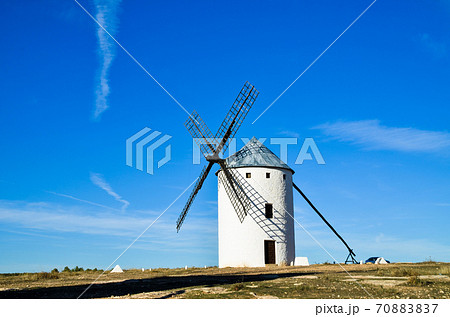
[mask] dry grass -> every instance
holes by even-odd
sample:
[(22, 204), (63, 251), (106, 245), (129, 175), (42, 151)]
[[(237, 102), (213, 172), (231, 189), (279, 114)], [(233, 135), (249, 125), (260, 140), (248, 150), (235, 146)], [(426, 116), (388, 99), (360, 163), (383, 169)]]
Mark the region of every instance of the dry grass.
[(409, 277), (406, 284), (410, 286), (423, 286), (427, 284), (426, 282), (420, 279), (417, 275), (414, 275)]
[(415, 277), (419, 276), (419, 274), (416, 270), (409, 268), (396, 268), (391, 270), (390, 271), (390, 276), (399, 277)]
[(39, 272), (41, 273), (32, 274), (32, 276), (31, 277), (36, 279), (37, 280), (46, 280), (59, 279), (59, 273), (53, 273), (43, 272)]
[(440, 267), (438, 271), (439, 274), (444, 275), (450, 276), (450, 266), (442, 266), (444, 267)]
[(242, 283), (236, 283), (238, 284), (234, 284), (229, 288), (233, 291), (239, 291), (241, 290), (246, 286)]
[[(361, 287), (361, 285), (375, 298), (450, 298), (450, 263), (429, 262), (425, 263), (402, 263), (383, 265), (346, 265), (345, 267), (356, 280), (352, 279), (337, 265), (330, 264), (312, 265), (308, 267), (282, 267), (272, 266), (264, 268), (220, 268), (215, 267), (203, 268), (173, 269), (161, 268), (144, 271), (133, 269), (120, 274), (114, 274), (107, 272), (98, 279), (97, 286), (90, 289), (87, 294), (93, 298), (104, 297), (137, 298), (325, 298), (370, 298)], [(0, 274), (0, 298), (14, 295), (14, 291), (4, 291), (8, 289), (21, 290), (36, 297), (51, 297), (76, 298), (84, 287), (90, 284), (99, 276), (100, 272), (85, 271), (81, 272)], [(61, 287), (57, 291), (51, 292), (51, 287)]]

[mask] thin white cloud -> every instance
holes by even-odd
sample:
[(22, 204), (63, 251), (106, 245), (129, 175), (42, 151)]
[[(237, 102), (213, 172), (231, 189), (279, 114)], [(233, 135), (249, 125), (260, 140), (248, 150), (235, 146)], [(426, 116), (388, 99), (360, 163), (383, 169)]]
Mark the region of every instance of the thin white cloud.
[(75, 197), (74, 196), (50, 191), (45, 191), (47, 192), (54, 195), (62, 197), (71, 199), (77, 201), (86, 203), (91, 205), (100, 207), (112, 210), (120, 211), (120, 210), (94, 202), (90, 201)]
[[(434, 240), (428, 237), (424, 237), (413, 235), (399, 237), (397, 232), (387, 232), (385, 233), (373, 228), (364, 233), (347, 232), (342, 230), (337, 230), (344, 238), (357, 255), (356, 260), (364, 260), (372, 256), (381, 256), (393, 262), (419, 261), (423, 261), (430, 257), (434, 260), (439, 261), (449, 261), (448, 251), (450, 246), (446, 241), (438, 240)], [(296, 227), (295, 238), (296, 236), (296, 246), (301, 246), (299, 254), (310, 257), (310, 263), (320, 263), (325, 261), (332, 262), (333, 260), (317, 246), (317, 244), (305, 234), (301, 228)], [(321, 229), (309, 230), (314, 237), (321, 242), (332, 255), (338, 260), (344, 260), (347, 254), (346, 248), (332, 232), (327, 228)]]
[(94, 184), (100, 188), (104, 190), (116, 200), (124, 205), (121, 208), (124, 212), (130, 203), (122, 198), (121, 196), (114, 191), (110, 185), (106, 182), (101, 174), (93, 173), (91, 173), (90, 178), (93, 183)]
[(446, 132), (423, 130), (412, 128), (389, 127), (381, 125), (378, 120), (363, 120), (361, 121), (355, 121), (328, 123), (319, 125), (312, 128), (320, 130), (326, 135), (334, 139), (345, 142), (361, 145), (365, 148), (371, 150), (393, 150), (407, 152), (433, 152), (450, 149), (450, 133)]
[(299, 138), (300, 136), (300, 134), (294, 131), (286, 130), (282, 130), (284, 131), (279, 132), (279, 134), (287, 137)]
[[(112, 213), (93, 207), (89, 208), (71, 205), (62, 205), (49, 202), (32, 202), (0, 200), (0, 224), (8, 224), (8, 230), (13, 230), (18, 234), (29, 234), (23, 229), (38, 230), (30, 232), (37, 234), (69, 233), (136, 238), (162, 212), (149, 210), (137, 212), (133, 215)], [(182, 232), (176, 233), (174, 215), (160, 218), (140, 239), (148, 244), (156, 244), (167, 249), (176, 245), (181, 251), (186, 244), (192, 244), (195, 240), (200, 245), (205, 236), (215, 237), (217, 233), (217, 226), (213, 225), (211, 217), (200, 217), (196, 214), (183, 228)], [(116, 247), (121, 248), (123, 243), (130, 243), (121, 241)]]
[(431, 37), (429, 33), (423, 33), (419, 35), (419, 43), (421, 43), (422, 47), (437, 57), (441, 57), (445, 56), (447, 52), (447, 48), (445, 44), (446, 43), (440, 42)]
[(415, 237), (401, 238), (394, 235), (388, 235), (383, 233), (379, 233), (373, 237), (366, 237), (361, 239), (355, 240), (355, 248), (362, 251), (366, 252), (370, 250), (374, 256), (389, 256), (390, 261), (425, 261), (429, 256), (438, 261), (448, 261), (448, 253), (449, 245), (442, 241), (434, 241), (430, 239), (421, 237)]
[(88, 234), (101, 234), (127, 236), (132, 236), (138, 233), (139, 229), (143, 228), (148, 221), (142, 218), (119, 216), (115, 214), (105, 213), (97, 213), (93, 215), (84, 208), (67, 205), (59, 205), (51, 203), (38, 204), (15, 201), (0, 201), (0, 223), (7, 223), (24, 228), (41, 230), (47, 232), (74, 232)]
[[(100, 67), (98, 71), (98, 81), (96, 89), (96, 103), (93, 115), (94, 119), (99, 119), (102, 113), (109, 108), (107, 97), (109, 96), (110, 92), (109, 80), (108, 77), (110, 68), (116, 53), (116, 47), (112, 40), (105, 32), (102, 28), (98, 27), (97, 30), (98, 43), (99, 43), (98, 53), (100, 60)], [(114, 35), (117, 29), (118, 20), (117, 15), (118, 8), (121, 0), (95, 0), (96, 14), (95, 18), (110, 34)]]

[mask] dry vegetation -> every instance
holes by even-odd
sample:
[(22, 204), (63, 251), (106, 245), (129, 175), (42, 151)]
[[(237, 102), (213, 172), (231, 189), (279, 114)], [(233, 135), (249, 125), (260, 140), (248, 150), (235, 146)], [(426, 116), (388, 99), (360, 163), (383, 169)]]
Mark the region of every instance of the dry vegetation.
[[(423, 262), (414, 264), (404, 263), (381, 265), (345, 265), (344, 268), (350, 273), (352, 278), (338, 265), (329, 264), (315, 265), (307, 267), (283, 267), (271, 266), (264, 268), (228, 268), (220, 269), (216, 267), (204, 268), (173, 269), (131, 270), (116, 274), (105, 272), (82, 298), (247, 298), (368, 298), (372, 297), (377, 298), (450, 298), (450, 263)], [(77, 298), (85, 288), (100, 275), (101, 271), (66, 271), (60, 273), (55, 271), (48, 273), (0, 274), (0, 298)]]

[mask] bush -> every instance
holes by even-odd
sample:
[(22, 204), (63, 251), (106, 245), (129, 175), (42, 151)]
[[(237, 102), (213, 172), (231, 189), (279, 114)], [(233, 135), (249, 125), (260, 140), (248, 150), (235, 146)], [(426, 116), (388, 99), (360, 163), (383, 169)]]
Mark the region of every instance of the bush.
[(308, 285), (303, 285), (303, 284), (299, 286), (298, 285), (298, 290), (301, 291), (308, 291), (312, 288)]
[(85, 270), (81, 267), (76, 266), (73, 270), (72, 268), (72, 272), (82, 272)]
[(439, 274), (446, 275), (450, 276), (450, 267), (448, 266), (444, 266), (442, 267), (441, 267), (437, 270), (439, 270)]
[(52, 274), (59, 273), (59, 270), (56, 268), (54, 268), (51, 272)]
[[(98, 270), (97, 268), (91, 269), (87, 268), (87, 269), (82, 268), (84, 267), (79, 267), (77, 266), (72, 269), (70, 269), (67, 265), (63, 270), (62, 272), (68, 273), (73, 272), (103, 272), (103, 270)], [(54, 272), (54, 270), (57, 274), (58, 272), (59, 271), (55, 268), (52, 272)]]
[(407, 285), (412, 286), (421, 286), (426, 285), (426, 282), (421, 280), (418, 276), (412, 276), (408, 278)]
[(400, 269), (396, 269), (392, 271), (391, 270), (391, 275), (394, 276), (403, 277), (408, 276), (412, 277), (416, 277), (420, 274), (416, 271), (408, 268), (402, 268)]
[(238, 291), (244, 288), (244, 284), (240, 283), (239, 283), (232, 285), (231, 288), (232, 291)]
[(36, 273), (34, 276), (36, 280), (42, 280), (53, 279), (57, 279), (60, 277), (56, 274), (58, 273), (40, 272), (42, 273)]

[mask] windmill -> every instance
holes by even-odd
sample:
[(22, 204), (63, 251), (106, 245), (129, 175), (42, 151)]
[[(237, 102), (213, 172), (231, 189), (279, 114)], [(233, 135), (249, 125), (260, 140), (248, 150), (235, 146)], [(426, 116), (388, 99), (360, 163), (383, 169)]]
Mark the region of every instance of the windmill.
[[(240, 150), (225, 160), (218, 156), (227, 149), (231, 140), (235, 135), (256, 99), (259, 93), (252, 85), (246, 82), (215, 135), (209, 129), (195, 110), (184, 124), (200, 148), (208, 163), (203, 169), (176, 223), (178, 233), (194, 200), (215, 163), (221, 167), (217, 173), (219, 185), (219, 267), (234, 266), (263, 266), (267, 264), (294, 264), (295, 255), (293, 189), (297, 190), (304, 199), (344, 244), (350, 253), (345, 262), (357, 263), (354, 257), (355, 253), (294, 182), (291, 177), (295, 172), (266, 147), (254, 138)], [(249, 214), (253, 221), (243, 221)], [(233, 209), (237, 217), (231, 214)]]
[(193, 201), (201, 188), (213, 165), (217, 163), (224, 172), (225, 182), (228, 194), (238, 217), (242, 224), (250, 204), (249, 200), (244, 191), (242, 185), (233, 176), (233, 172), (227, 168), (225, 160), (220, 158), (219, 154), (227, 149), (230, 141), (235, 135), (252, 106), (256, 99), (259, 93), (252, 85), (246, 82), (237, 97), (228, 113), (214, 136), (201, 118), (195, 110), (185, 123), (186, 127), (199, 146), (202, 153), (208, 162), (208, 165), (204, 167), (177, 221), (176, 227), (178, 233), (193, 202)]

